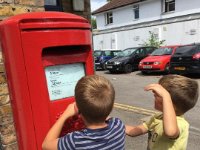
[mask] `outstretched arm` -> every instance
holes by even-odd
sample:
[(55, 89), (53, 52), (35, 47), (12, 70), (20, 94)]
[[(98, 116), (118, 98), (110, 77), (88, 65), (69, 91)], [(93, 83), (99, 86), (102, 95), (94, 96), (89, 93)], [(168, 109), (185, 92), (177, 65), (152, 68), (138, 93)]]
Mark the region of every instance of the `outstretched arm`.
[(169, 137), (170, 138), (177, 138), (179, 135), (179, 129), (177, 124), (176, 115), (173, 104), (171, 98), (171, 97), (167, 90), (160, 85), (158, 84), (151, 84), (147, 86), (146, 85), (145, 90), (149, 91), (150, 90), (154, 92), (154, 94), (162, 99), (163, 107), (162, 109), (163, 113), (163, 127), (165, 135)]
[(136, 126), (132, 126), (126, 125), (125, 128), (126, 126), (125, 130), (126, 134), (133, 137), (136, 136), (137, 136), (147, 133), (148, 130), (141, 124), (142, 125)]
[(61, 131), (64, 124), (67, 119), (73, 116), (77, 113), (76, 108), (76, 107), (75, 103), (71, 103), (73, 104), (70, 104), (64, 112), (52, 127), (47, 134), (47, 135), (44, 140), (42, 145), (42, 149), (45, 150), (57, 150), (58, 139)]

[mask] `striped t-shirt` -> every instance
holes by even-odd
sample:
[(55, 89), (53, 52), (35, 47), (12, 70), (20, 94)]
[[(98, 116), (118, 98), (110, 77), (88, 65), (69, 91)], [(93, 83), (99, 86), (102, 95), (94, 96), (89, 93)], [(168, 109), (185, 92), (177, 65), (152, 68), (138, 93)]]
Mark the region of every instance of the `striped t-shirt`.
[(125, 144), (125, 127), (121, 120), (117, 118), (110, 118), (107, 122), (108, 126), (104, 128), (96, 129), (85, 129), (81, 131), (76, 131), (68, 134), (60, 138), (58, 142), (58, 150), (124, 150)]

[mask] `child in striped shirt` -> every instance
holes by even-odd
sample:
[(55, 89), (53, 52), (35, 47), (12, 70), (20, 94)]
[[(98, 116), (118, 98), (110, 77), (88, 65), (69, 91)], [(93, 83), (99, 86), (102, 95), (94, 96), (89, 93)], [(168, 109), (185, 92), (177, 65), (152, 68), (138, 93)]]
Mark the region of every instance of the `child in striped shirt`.
[[(121, 120), (117, 118), (111, 118), (107, 119), (107, 118), (112, 110), (114, 102), (115, 96), (115, 92), (113, 86), (110, 81), (105, 78), (101, 76), (95, 75), (87, 76), (80, 79), (77, 84), (75, 88), (75, 103), (70, 104), (59, 119), (53, 126), (48, 133), (44, 141), (42, 146), (43, 150), (74, 150), (78, 149), (83, 150), (85, 149), (90, 150), (109, 150), (113, 149), (118, 150), (123, 150), (125, 143), (125, 127)], [(68, 134), (63, 137), (59, 138), (60, 133), (63, 126), (65, 122), (68, 118), (77, 114), (79, 112), (86, 126), (86, 128), (80, 131), (76, 131)]]

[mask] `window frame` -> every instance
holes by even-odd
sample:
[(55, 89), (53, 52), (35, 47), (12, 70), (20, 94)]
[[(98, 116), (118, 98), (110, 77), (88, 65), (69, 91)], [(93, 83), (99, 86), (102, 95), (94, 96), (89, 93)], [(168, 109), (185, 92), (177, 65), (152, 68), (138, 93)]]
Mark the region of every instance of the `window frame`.
[(175, 11), (175, 7), (176, 1), (174, 0), (163, 0), (163, 13), (174, 12)]
[(105, 14), (105, 24), (108, 25), (113, 23), (113, 13), (112, 12), (108, 12), (106, 13)]
[(139, 9), (139, 4), (133, 6), (134, 18), (136, 20), (140, 18)]

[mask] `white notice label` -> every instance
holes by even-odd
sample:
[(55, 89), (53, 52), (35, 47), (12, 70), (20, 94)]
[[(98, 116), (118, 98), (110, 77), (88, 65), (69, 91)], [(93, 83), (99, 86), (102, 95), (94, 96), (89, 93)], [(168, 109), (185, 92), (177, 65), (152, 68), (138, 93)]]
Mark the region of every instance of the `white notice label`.
[(81, 77), (85, 76), (85, 71), (83, 63), (77, 63), (73, 64), (59, 65), (54, 66), (50, 66), (45, 68), (45, 71), (47, 83), (49, 95), (51, 101), (68, 97), (74, 96), (74, 92), (75, 86), (77, 82)]

